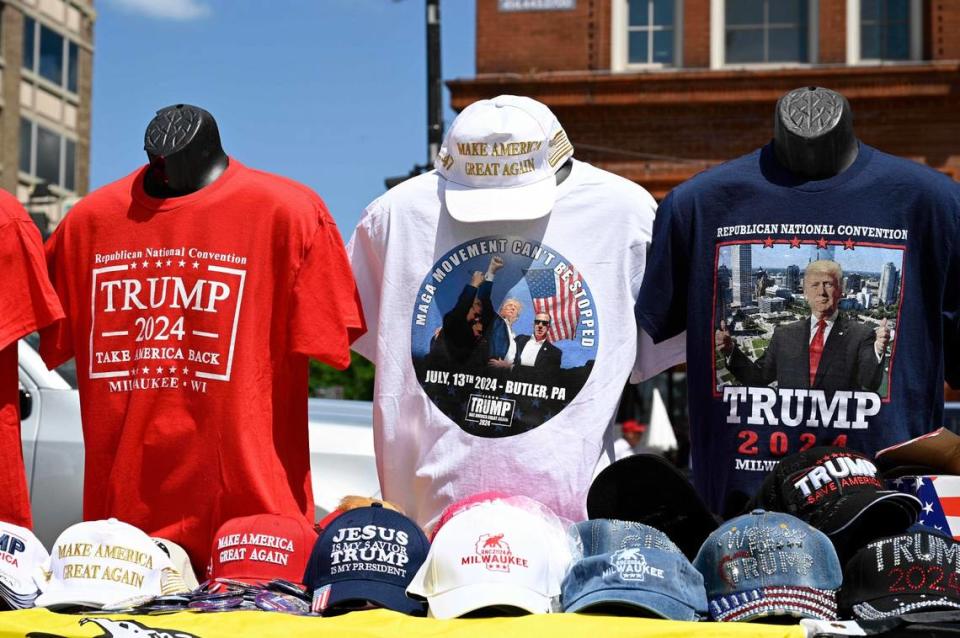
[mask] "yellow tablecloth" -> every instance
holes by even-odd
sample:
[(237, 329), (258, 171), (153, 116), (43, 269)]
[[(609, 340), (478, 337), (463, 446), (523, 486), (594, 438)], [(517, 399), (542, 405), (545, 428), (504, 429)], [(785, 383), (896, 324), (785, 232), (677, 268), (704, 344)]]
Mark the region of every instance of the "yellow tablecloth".
[(54, 636), (85, 638), (178, 638), (226, 636), (254, 636), (286, 638), (293, 636), (395, 638), (407, 637), (472, 638), (492, 636), (496, 638), (527, 638), (545, 636), (552, 638), (616, 638), (632, 636), (675, 638), (687, 638), (695, 635), (736, 638), (804, 638), (804, 630), (798, 625), (784, 626), (747, 623), (690, 623), (648, 619), (592, 616), (576, 614), (553, 614), (504, 618), (442, 620), (415, 618), (384, 610), (355, 612), (332, 618), (302, 617), (272, 612), (245, 611), (214, 613), (185, 612), (154, 616), (57, 614), (44, 609), (0, 612), (0, 637), (25, 636), (33, 632), (35, 638), (50, 638)]

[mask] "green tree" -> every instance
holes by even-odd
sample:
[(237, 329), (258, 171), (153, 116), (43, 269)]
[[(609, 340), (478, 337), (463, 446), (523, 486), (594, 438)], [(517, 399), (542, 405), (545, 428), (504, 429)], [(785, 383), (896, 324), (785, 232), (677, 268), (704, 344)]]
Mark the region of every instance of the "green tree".
[(328, 396), (345, 399), (370, 401), (373, 397), (374, 376), (375, 366), (366, 359), (351, 351), (351, 365), (345, 370), (341, 371), (311, 359), (309, 377), (309, 387), (311, 396)]

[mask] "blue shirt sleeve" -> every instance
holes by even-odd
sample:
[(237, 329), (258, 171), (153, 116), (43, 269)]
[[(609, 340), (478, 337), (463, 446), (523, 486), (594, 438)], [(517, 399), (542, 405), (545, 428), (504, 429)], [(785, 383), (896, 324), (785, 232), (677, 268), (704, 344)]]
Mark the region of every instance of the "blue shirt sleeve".
[(690, 273), (690, 230), (688, 221), (678, 208), (678, 191), (673, 191), (663, 200), (658, 208), (654, 222), (652, 245), (648, 251), (645, 271), (635, 310), (637, 319), (641, 327), (648, 333), (655, 343), (659, 343), (684, 331), (687, 325), (687, 301)]

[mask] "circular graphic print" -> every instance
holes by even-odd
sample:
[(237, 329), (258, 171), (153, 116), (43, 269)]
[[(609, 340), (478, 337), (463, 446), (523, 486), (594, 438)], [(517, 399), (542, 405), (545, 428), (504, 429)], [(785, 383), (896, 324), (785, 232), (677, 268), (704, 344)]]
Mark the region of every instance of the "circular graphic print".
[(594, 364), (599, 336), (596, 310), (590, 290), (573, 263), (551, 248), (534, 240), (509, 237), (486, 237), (461, 244), (441, 257), (422, 281), (412, 314), (412, 356), (417, 378), (425, 393), (445, 415), (469, 434), (484, 437), (508, 437), (534, 429), (560, 413), (586, 383)]

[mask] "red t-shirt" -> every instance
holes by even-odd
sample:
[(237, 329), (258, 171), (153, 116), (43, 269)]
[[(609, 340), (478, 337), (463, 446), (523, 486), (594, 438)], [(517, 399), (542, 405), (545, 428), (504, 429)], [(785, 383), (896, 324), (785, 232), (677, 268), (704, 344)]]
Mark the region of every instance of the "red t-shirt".
[(33, 526), (21, 446), (17, 362), (17, 339), (49, 324), (63, 316), (63, 311), (48, 278), (41, 237), (38, 229), (17, 200), (8, 192), (0, 190), (0, 520), (29, 528)]
[(349, 365), (349, 344), (365, 330), (356, 290), (340, 235), (322, 200), (304, 185), (245, 167), (234, 159), (217, 181), (193, 194), (169, 199), (152, 199), (143, 191), (144, 168), (87, 196), (72, 209), (46, 244), (51, 276), (68, 318), (41, 334), (41, 353), (50, 367), (76, 356), (85, 446), (84, 519), (115, 517), (185, 547), (195, 566), (206, 566), (212, 536), (224, 520), (263, 512), (300, 516), (313, 523), (307, 419), (307, 356), (342, 369)]

